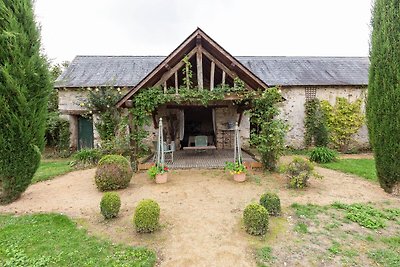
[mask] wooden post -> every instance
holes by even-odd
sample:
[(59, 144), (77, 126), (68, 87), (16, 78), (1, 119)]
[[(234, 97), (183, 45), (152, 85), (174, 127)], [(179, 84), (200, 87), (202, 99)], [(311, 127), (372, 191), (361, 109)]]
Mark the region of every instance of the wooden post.
[(197, 73), (198, 87), (199, 89), (203, 89), (203, 74), (202, 57), (202, 53), (201, 49), (198, 49), (196, 55), (197, 69)]
[(178, 74), (176, 71), (174, 75), (175, 77), (175, 94), (178, 94), (178, 90), (179, 86), (178, 81)]
[(212, 91), (214, 88), (214, 82), (215, 68), (215, 64), (213, 60), (211, 63), (210, 83), (210, 90)]
[(222, 86), (224, 87), (225, 84), (226, 74), (224, 70), (222, 73)]
[(164, 94), (168, 93), (167, 92), (167, 81), (165, 81), (163, 85), (164, 90)]

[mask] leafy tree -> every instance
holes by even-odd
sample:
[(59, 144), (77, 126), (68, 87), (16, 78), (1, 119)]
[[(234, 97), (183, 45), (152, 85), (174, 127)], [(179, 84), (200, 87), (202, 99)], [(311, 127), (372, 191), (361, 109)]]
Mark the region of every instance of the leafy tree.
[(375, 156), (377, 173), (381, 187), (387, 192), (392, 192), (396, 187), (399, 194), (400, 174), (400, 4), (399, 0), (376, 0), (373, 11), (371, 44), (370, 55), (370, 62), (368, 95), (367, 108), (367, 123), (369, 131), (369, 137)]
[(319, 147), (323, 147), (327, 146), (329, 141), (326, 117), (325, 116), (322, 110), (320, 102), (317, 98), (309, 100), (305, 102), (305, 119), (304, 123), (306, 132), (305, 133), (305, 145), (310, 146), (314, 143), (315, 146)]
[(46, 59), (40, 53), (40, 36), (38, 28), (34, 20), (32, 0), (1, 0), (0, 5), (0, 123), (2, 128), (0, 132), (0, 203), (6, 203), (11, 202), (19, 197), (21, 193), (25, 191), (38, 167), (40, 162), (40, 152), (43, 148), (48, 96), (51, 89), (51, 83)]

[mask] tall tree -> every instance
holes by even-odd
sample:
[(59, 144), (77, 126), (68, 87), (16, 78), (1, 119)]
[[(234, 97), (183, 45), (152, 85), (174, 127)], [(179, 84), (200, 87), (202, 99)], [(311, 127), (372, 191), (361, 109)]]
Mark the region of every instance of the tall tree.
[(381, 187), (387, 192), (400, 192), (400, 0), (376, 0), (374, 6), (372, 22), (372, 30), (370, 56), (371, 66), (370, 64), (367, 110), (367, 120), (370, 140), (375, 156), (377, 173)]
[(46, 117), (48, 96), (52, 87), (46, 59), (40, 53), (40, 33), (34, 19), (32, 0), (1, 0), (0, 5), (0, 122), (1, 127), (0, 132), (0, 203), (8, 203), (18, 198), (27, 188), (40, 163), (40, 152), (44, 146), (45, 121)]

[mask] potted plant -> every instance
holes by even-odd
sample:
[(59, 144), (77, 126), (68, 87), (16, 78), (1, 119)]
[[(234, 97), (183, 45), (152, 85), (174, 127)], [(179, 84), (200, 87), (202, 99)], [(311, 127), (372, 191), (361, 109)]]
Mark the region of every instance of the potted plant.
[(150, 178), (150, 179), (155, 180), (155, 181), (157, 184), (166, 183), (168, 178), (168, 173), (169, 169), (168, 167), (164, 165), (165, 166), (155, 164), (148, 170), (148, 174)]
[(235, 162), (226, 162), (225, 169), (226, 170), (227, 170), (232, 174), (235, 181), (240, 182), (244, 182), (246, 179), (246, 174), (247, 170), (245, 165), (242, 163), (237, 161)]

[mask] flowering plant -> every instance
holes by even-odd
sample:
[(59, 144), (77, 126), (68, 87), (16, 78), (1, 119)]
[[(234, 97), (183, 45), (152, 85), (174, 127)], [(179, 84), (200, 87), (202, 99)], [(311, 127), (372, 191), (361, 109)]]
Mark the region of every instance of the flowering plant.
[(169, 170), (170, 169), (166, 166), (158, 165), (156, 164), (149, 168), (148, 172), (147, 172), (150, 178), (151, 179), (155, 179), (156, 175), (159, 174), (163, 174), (168, 172)]
[(237, 174), (246, 173), (247, 171), (246, 166), (244, 164), (237, 161), (235, 162), (226, 162), (225, 164), (225, 168), (223, 169), (227, 170), (232, 174)]

